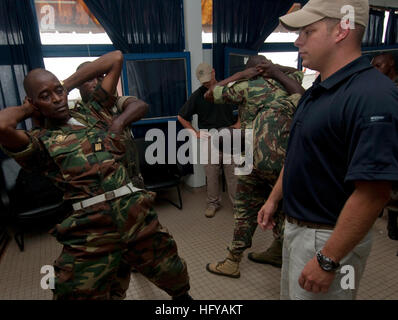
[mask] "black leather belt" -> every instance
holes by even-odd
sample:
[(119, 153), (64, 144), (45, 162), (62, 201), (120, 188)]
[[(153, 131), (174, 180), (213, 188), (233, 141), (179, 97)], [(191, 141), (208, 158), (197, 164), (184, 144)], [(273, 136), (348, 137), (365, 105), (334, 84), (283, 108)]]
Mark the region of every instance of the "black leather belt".
[(312, 229), (323, 229), (332, 230), (336, 227), (334, 226), (323, 224), (315, 223), (304, 221), (298, 220), (292, 217), (288, 216), (286, 216), (287, 221), (290, 223), (297, 225), (301, 227), (306, 227)]

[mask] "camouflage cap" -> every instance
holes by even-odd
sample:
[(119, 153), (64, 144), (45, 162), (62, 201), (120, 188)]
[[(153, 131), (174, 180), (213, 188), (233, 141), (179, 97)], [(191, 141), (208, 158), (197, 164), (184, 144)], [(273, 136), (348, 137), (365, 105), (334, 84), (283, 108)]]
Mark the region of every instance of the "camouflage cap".
[(281, 17), (280, 18), (281, 23), (288, 29), (292, 30), (299, 29), (306, 26), (321, 20), (322, 19), (327, 17), (331, 18), (342, 19), (349, 14), (351, 8), (353, 15), (353, 22), (367, 27), (369, 20), (369, 4), (368, 0), (310, 0), (303, 8), (299, 10)]
[(199, 80), (201, 84), (208, 82), (212, 79), (212, 68), (209, 64), (205, 63), (200, 63), (196, 70), (196, 76), (198, 80)]

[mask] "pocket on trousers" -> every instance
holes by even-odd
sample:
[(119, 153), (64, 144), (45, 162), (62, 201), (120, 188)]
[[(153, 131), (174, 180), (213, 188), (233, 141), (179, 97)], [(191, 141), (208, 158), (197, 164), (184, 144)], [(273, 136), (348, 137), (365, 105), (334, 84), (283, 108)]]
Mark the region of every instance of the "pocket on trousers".
[(353, 252), (361, 259), (366, 259), (369, 255), (371, 250), (372, 240), (372, 230), (369, 231), (369, 232), (355, 248), (354, 246)]
[(322, 249), (327, 241), (330, 237), (333, 231), (333, 230), (320, 229), (316, 229), (315, 232), (315, 252), (316, 252)]

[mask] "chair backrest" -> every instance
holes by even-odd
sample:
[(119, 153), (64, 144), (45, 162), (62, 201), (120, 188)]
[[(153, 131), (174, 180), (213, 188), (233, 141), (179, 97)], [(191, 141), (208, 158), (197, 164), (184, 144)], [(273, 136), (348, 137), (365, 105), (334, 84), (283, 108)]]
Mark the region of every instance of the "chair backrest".
[(147, 147), (153, 143), (152, 141), (147, 141), (143, 138), (138, 138), (140, 139), (135, 139), (139, 156), (140, 166), (140, 170), (145, 182), (145, 178), (152, 181), (156, 180), (156, 176), (162, 176), (163, 178), (168, 175), (173, 175), (182, 176), (182, 175), (179, 169), (181, 167), (177, 164), (168, 164), (166, 159), (166, 164), (150, 164), (146, 161), (145, 154)]
[(13, 190), (15, 187), (18, 175), (21, 169), (21, 168), (17, 162), (12, 158), (2, 158), (0, 161), (2, 175), (4, 180), (1, 182), (5, 184), (4, 185), (6, 190), (9, 191)]
[(50, 180), (39, 174), (25, 171), (20, 166), (13, 158), (0, 158), (1, 163), (0, 164), (1, 168), (0, 179), (2, 186), (2, 201), (5, 206), (12, 206), (13, 210), (21, 211), (33, 209), (52, 204), (62, 202), (63, 196), (63, 192), (61, 191), (52, 184)]
[(139, 158), (139, 162), (140, 170), (143, 171), (149, 167), (149, 164), (146, 162), (145, 157), (145, 151), (150, 142), (145, 141), (145, 139), (143, 138), (137, 138), (139, 139), (134, 139), (134, 140), (136, 144)]

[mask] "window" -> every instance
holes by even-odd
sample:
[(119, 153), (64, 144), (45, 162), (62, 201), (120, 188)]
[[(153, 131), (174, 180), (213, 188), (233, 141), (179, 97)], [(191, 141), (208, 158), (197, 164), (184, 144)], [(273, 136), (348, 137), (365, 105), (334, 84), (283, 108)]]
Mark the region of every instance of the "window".
[(111, 44), (111, 41), (98, 21), (91, 13), (85, 4), (83, 0), (54, 0), (50, 1), (40, 0), (35, 0), (36, 15), (38, 20), (41, 40), (43, 45), (58, 44)]
[(212, 43), (213, 41), (212, 29), (213, 23), (213, 0), (201, 0), (202, 10), (202, 43)]
[(125, 95), (130, 95), (135, 96), (149, 104), (150, 108), (145, 119), (166, 121), (171, 117), (175, 117), (180, 109), (186, 101), (191, 92), (190, 76), (189, 72), (190, 68), (190, 58), (189, 53), (166, 53), (164, 54), (141, 55), (129, 54), (125, 55), (125, 61), (123, 73)]
[(275, 64), (277, 64), (290, 67), (297, 68), (298, 64), (298, 53), (296, 52), (260, 52), (259, 54), (263, 55), (264, 56), (269, 60), (270, 60)]
[[(45, 68), (55, 74), (59, 80), (63, 80), (67, 78), (72, 75), (80, 64), (86, 61), (91, 61), (97, 58), (95, 57), (81, 57), (67, 58), (63, 57), (61, 58), (44, 58)], [(73, 104), (75, 100), (80, 99), (80, 95), (78, 90), (74, 88), (69, 94), (68, 99)]]
[[(43, 50), (45, 68), (53, 73), (62, 81), (74, 73), (76, 69), (82, 62), (95, 60), (99, 56), (113, 49), (111, 45), (112, 43), (105, 31), (97, 20), (88, 9), (83, 0), (34, 0), (35, 7)], [(79, 90), (75, 89), (70, 92), (68, 97), (70, 105), (73, 105), (76, 100), (80, 98)], [(107, 45), (105, 49), (101, 47), (101, 52), (96, 51), (91, 48), (100, 45)], [(121, 85), (117, 91), (121, 93)]]
[(225, 78), (226, 78), (232, 75), (245, 69), (245, 66), (248, 60), (251, 55), (256, 55), (257, 53), (258, 52), (248, 50), (238, 49), (227, 48), (226, 51), (226, 63)]
[[(73, 74), (81, 63), (88, 61), (93, 61), (99, 57), (59, 57), (57, 58), (44, 58), (45, 68), (55, 74), (59, 80), (63, 80), (67, 78)], [(68, 98), (70, 105), (74, 105), (75, 101), (81, 99), (78, 89), (74, 89), (69, 93)], [(117, 90), (118, 94), (122, 96), (121, 80), (119, 83)]]
[(279, 24), (275, 30), (269, 35), (265, 41), (265, 43), (286, 43), (291, 42), (289, 43), (294, 43), (298, 36), (298, 32), (292, 31), (290, 31), (283, 27), (283, 25), (279, 23)]

